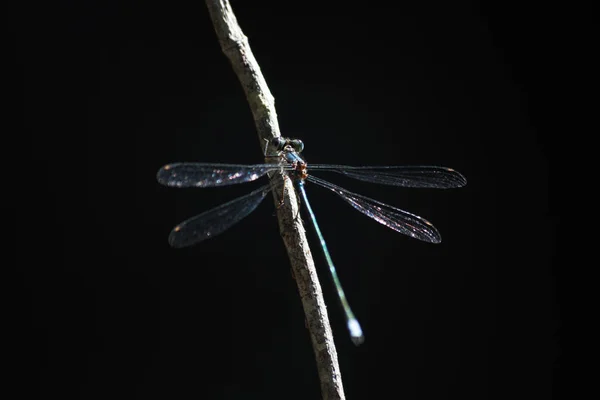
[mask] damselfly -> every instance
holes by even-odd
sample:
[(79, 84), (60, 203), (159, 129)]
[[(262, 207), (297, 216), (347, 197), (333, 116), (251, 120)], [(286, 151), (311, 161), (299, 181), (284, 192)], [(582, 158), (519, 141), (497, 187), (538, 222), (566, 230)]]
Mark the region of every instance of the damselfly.
[[(431, 243), (438, 243), (442, 240), (439, 232), (430, 222), (416, 215), (367, 197), (352, 192), (312, 175), (312, 171), (334, 172), (359, 180), (380, 184), (404, 187), (445, 189), (463, 187), (466, 183), (465, 177), (453, 169), (434, 166), (365, 166), (357, 167), (338, 165), (316, 164), (309, 167), (300, 154), (304, 147), (301, 140), (276, 137), (265, 148), (265, 157), (276, 159), (274, 163), (249, 165), (198, 163), (174, 163), (163, 166), (157, 173), (158, 182), (166, 186), (183, 188), (192, 187), (216, 187), (253, 181), (269, 173), (282, 172), (283, 180), (287, 177), (293, 180), (298, 194), (306, 209), (319, 240), (344, 312), (348, 329), (354, 344), (361, 344), (364, 338), (362, 330), (348, 303), (320, 229), (307, 197), (304, 185), (307, 181), (323, 187), (335, 193), (357, 210), (387, 227), (414, 238)], [(223, 232), (252, 212), (262, 201), (268, 193), (281, 185), (282, 180), (272, 179), (270, 183), (236, 199), (188, 219), (176, 226), (169, 235), (170, 246), (178, 248), (193, 245)], [(272, 150), (267, 156), (267, 148)]]

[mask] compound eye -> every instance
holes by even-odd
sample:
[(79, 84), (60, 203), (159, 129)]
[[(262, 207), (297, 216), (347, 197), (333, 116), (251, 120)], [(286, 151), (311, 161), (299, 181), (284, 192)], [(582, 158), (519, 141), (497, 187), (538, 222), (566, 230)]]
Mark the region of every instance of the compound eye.
[(282, 150), (286, 143), (286, 141), (284, 138), (280, 137), (273, 137), (275, 138), (271, 139), (271, 145), (277, 149), (278, 150)]
[(304, 147), (304, 145), (302, 141), (297, 139), (294, 139), (289, 142), (294, 150), (299, 153), (303, 151)]

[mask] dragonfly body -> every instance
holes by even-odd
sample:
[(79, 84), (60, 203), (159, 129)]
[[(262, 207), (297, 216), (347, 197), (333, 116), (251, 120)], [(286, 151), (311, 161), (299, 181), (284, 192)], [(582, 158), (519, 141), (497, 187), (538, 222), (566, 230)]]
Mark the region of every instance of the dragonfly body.
[[(254, 181), (267, 174), (274, 172), (282, 172), (284, 180), (287, 176), (294, 181), (294, 185), (306, 209), (319, 240), (346, 318), (347, 326), (354, 344), (360, 344), (363, 340), (362, 330), (349, 305), (340, 282), (323, 236), (305, 191), (305, 182), (310, 182), (330, 190), (335, 193), (357, 210), (387, 227), (414, 238), (428, 242), (438, 243), (442, 240), (440, 234), (430, 222), (418, 216), (362, 195), (357, 194), (312, 175), (308, 171), (334, 172), (356, 179), (374, 183), (396, 186), (422, 188), (454, 188), (463, 186), (467, 183), (463, 175), (452, 169), (443, 167), (421, 166), (354, 167), (338, 165), (316, 164), (309, 167), (300, 154), (304, 146), (301, 140), (277, 137), (273, 139), (265, 150), (266, 159), (275, 159), (274, 163), (250, 165), (232, 164), (185, 163), (166, 164), (157, 172), (158, 183), (172, 187), (215, 187)], [(175, 227), (169, 236), (169, 243), (174, 247), (186, 247), (220, 234), (252, 212), (262, 201), (269, 192), (282, 182), (274, 178), (270, 183), (255, 190), (246, 195), (188, 219)], [(266, 155), (270, 147), (271, 153)]]

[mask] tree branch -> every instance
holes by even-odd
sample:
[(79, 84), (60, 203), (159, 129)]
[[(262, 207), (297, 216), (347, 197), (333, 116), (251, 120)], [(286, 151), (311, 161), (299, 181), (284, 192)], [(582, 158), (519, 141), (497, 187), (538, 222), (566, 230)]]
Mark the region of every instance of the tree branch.
[[(298, 202), (291, 180), (285, 178), (283, 205), (277, 209), (280, 232), (287, 250), (303, 306), (316, 358), (323, 400), (345, 399), (336, 350), (320, 285), (312, 256), (301, 220), (298, 216)], [(242, 85), (252, 112), (260, 141), (261, 149), (266, 145), (265, 139), (269, 141), (280, 134), (274, 103), (274, 99), (267, 86), (258, 64), (251, 51), (247, 38), (243, 33), (227, 0), (205, 0), (222, 50), (229, 59), (236, 74)], [(276, 204), (280, 201), (274, 191)]]

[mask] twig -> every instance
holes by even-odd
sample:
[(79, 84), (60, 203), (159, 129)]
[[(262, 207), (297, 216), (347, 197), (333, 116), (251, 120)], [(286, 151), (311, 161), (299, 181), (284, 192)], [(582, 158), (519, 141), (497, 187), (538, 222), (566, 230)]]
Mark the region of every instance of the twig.
[[(290, 179), (285, 179), (284, 205), (278, 208), (277, 212), (281, 234), (286, 247), (302, 302), (316, 358), (323, 400), (345, 399), (337, 356), (326, 308), (314, 263), (307, 241), (304, 228), (298, 214), (298, 202)], [(274, 99), (269, 90), (257, 62), (252, 54), (247, 38), (243, 33), (227, 0), (205, 0), (222, 50), (228, 58), (243, 87), (255, 121), (261, 147), (264, 148), (265, 141), (280, 136), (279, 128), (274, 105)]]

